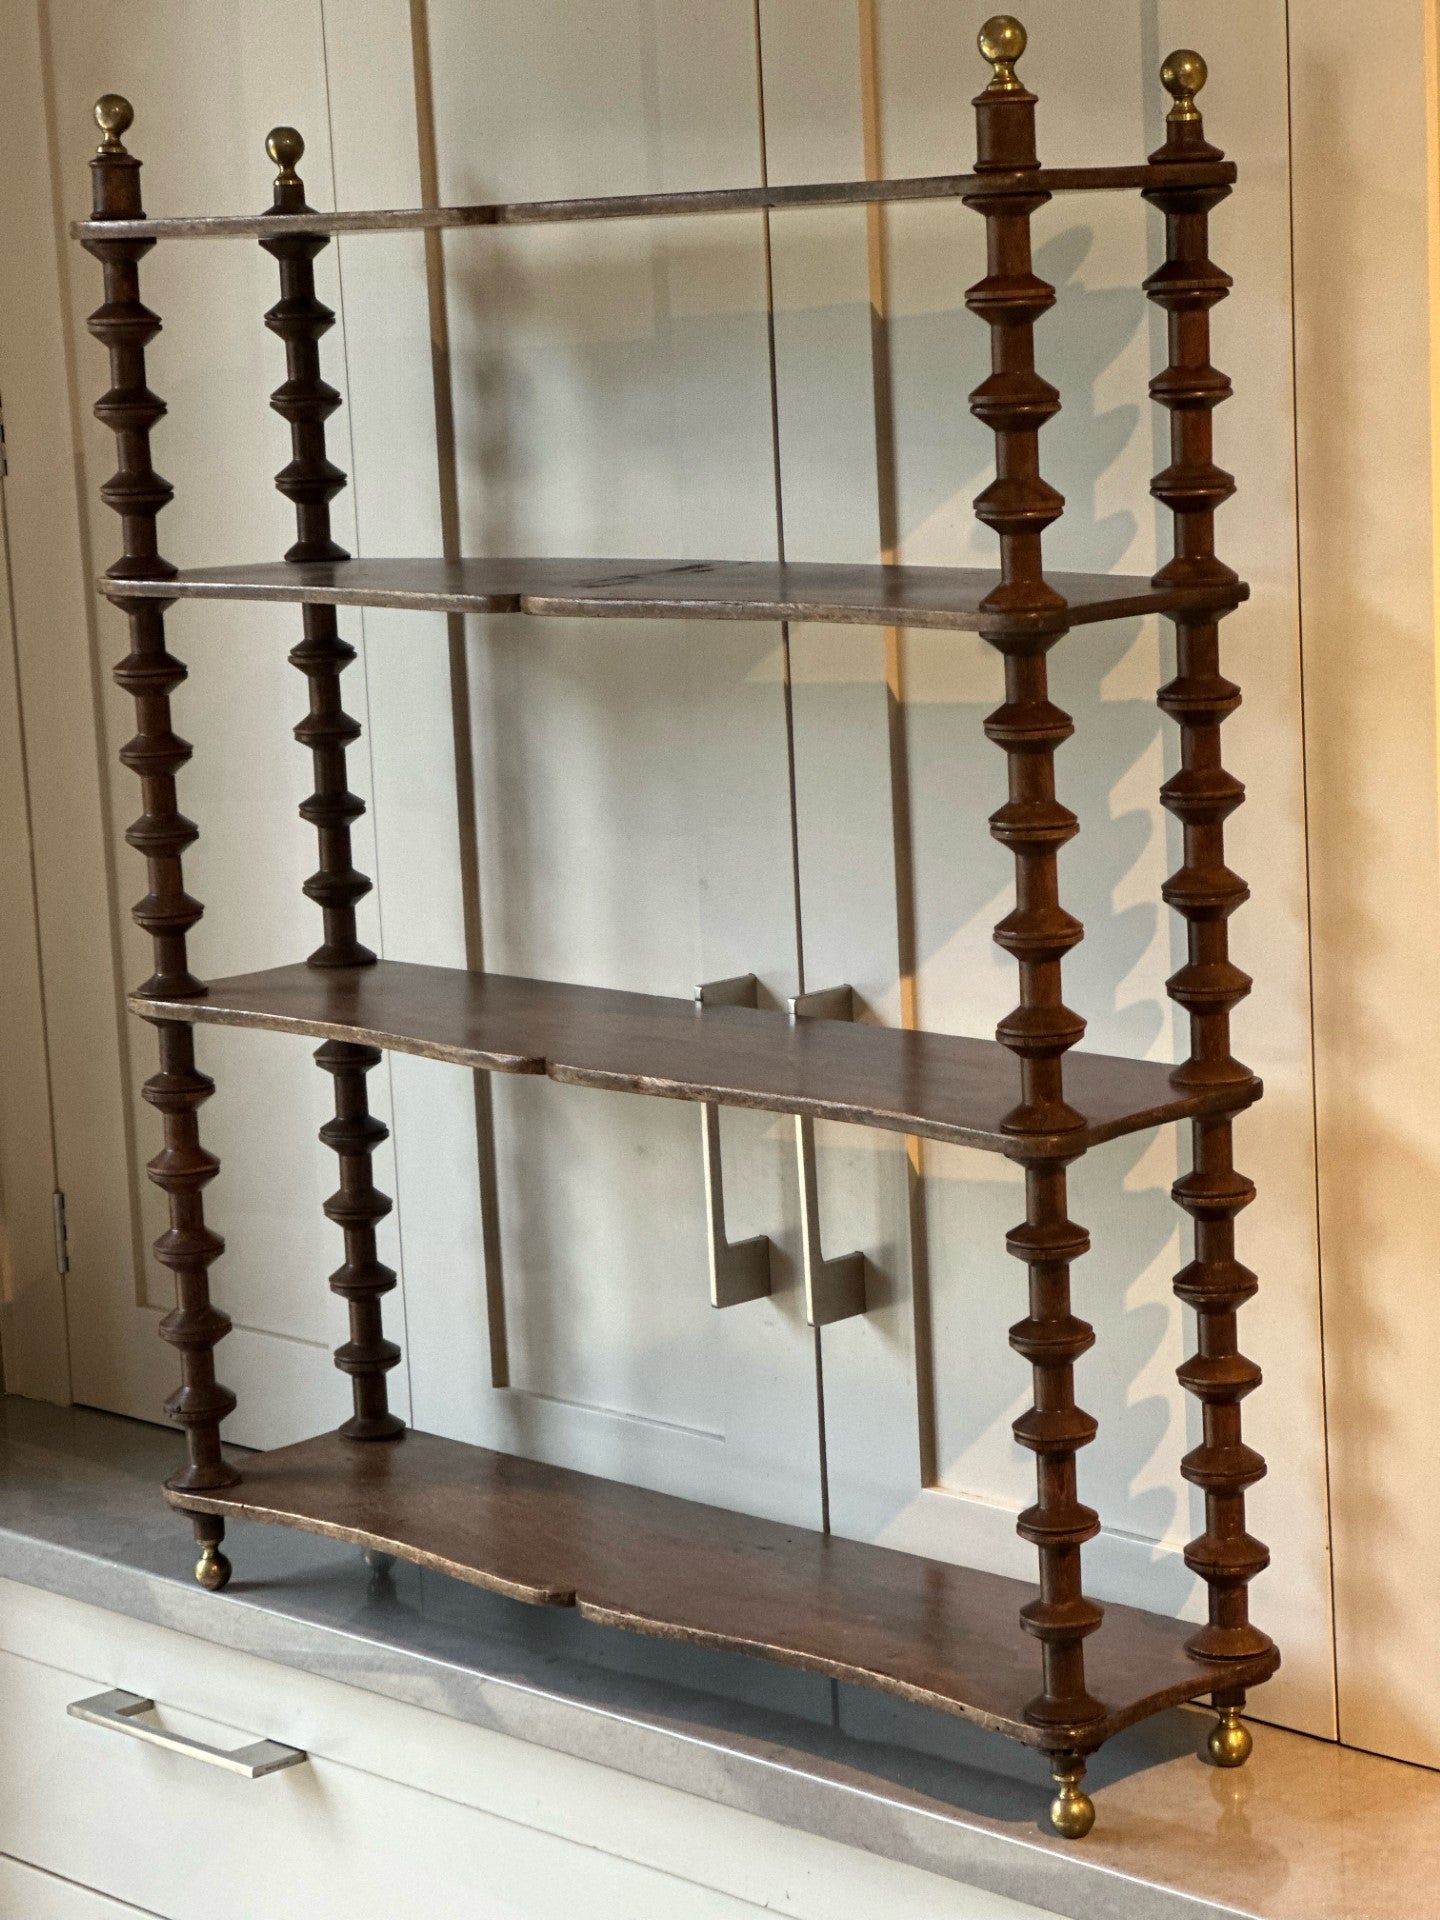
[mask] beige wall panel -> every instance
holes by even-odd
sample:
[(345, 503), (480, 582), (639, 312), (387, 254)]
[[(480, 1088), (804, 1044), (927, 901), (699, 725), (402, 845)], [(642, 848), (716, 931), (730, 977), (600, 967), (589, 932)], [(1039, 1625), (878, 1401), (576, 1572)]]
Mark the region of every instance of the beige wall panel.
[(7, 569), (0, 555), (0, 978), (3, 982), (3, 1025), (0, 1029), (0, 1359), (6, 1391), (68, 1403), (69, 1381), (64, 1289), (57, 1262), (52, 1210), (56, 1176), (33, 854), (17, 654)]
[[(37, 7), (21, 5), (0, 12), (0, 52), (13, 96), (0, 133), (8, 190), (0, 204), (0, 390), (5, 396), (10, 473), (5, 482), (7, 529), (15, 566), (12, 584), (14, 697), (8, 727), (24, 729), (35, 866), (32, 904), (21, 795), (11, 798), (12, 853), (22, 864), (6, 872), (11, 937), (23, 948), (12, 956), (17, 1026), (25, 1014), (24, 969), (43, 953), (45, 999), (53, 1027), (50, 1065), (56, 1098), (55, 1173), (71, 1188), (71, 1290), (96, 1295), (131, 1272), (130, 1197), (115, 990), (109, 959), (109, 897), (100, 765), (84, 749), (84, 712), (91, 676), (88, 653), (89, 561), (78, 532), (78, 497), (70, 430), (62, 283), (65, 250), (55, 231), (46, 86), (46, 43)], [(17, 1215), (12, 1257), (23, 1274), (29, 1305), (9, 1319), (6, 1381), (12, 1388), (64, 1401), (69, 1389), (62, 1291), (45, 1243), (44, 1159), (52, 1150), (43, 1116), (44, 1084), (32, 989), (28, 1037), (13, 1037), (29, 1058), (14, 1062), (13, 1098), (23, 1095), (31, 1111), (7, 1116), (27, 1131), (23, 1143), (6, 1134), (7, 1200)], [(82, 702), (77, 742), (76, 689)]]
[[(0, 218), (0, 391), (6, 400), (12, 473), (5, 479), (0, 521), (5, 550), (0, 562), (0, 964), (5, 1019), (0, 1052), (0, 1350), (7, 1390), (66, 1403), (70, 1395), (64, 1288), (57, 1266), (50, 1208), (57, 1166), (42, 971), (42, 926), (53, 933), (82, 899), (105, 904), (101, 835), (94, 825), (75, 847), (68, 876), (36, 873), (32, 797), (48, 810), (37, 835), (47, 852), (54, 849), (61, 824), (48, 809), (65, 796), (46, 723), (57, 719), (42, 673), (37, 687), (33, 670), (50, 646), (66, 647), (72, 663), (84, 646), (83, 619), (66, 631), (64, 614), (83, 606), (82, 568), (76, 543), (62, 534), (49, 545), (54, 566), (48, 603), (30, 576), (12, 583), (8, 557), (15, 534), (32, 540), (52, 486), (74, 495), (67, 448), (43, 432), (46, 400), (65, 396), (63, 346), (55, 327), (59, 301), (51, 223), (41, 46), (34, 9), (15, 8), (0, 16), (0, 56), (14, 95), (0, 137), (9, 188)], [(125, 1183), (123, 1135), (117, 1115), (71, 1118), (68, 1142), (83, 1128), (111, 1145), (108, 1169), (124, 1215)], [(48, 257), (49, 282), (26, 271), (35, 253)], [(77, 1260), (95, 1257), (95, 1241), (77, 1230)], [(33, 727), (40, 765), (27, 766), (27, 732)], [(70, 802), (95, 798), (94, 771)], [(17, 326), (11, 318), (29, 306), (29, 324)], [(108, 1065), (117, 1064), (112, 1034)]]
[(1440, 1455), (1440, 1315), (1432, 1282), (1440, 1202), (1433, 1091), (1440, 1054), (1434, 986), (1440, 927), (1440, 870), (1436, 847), (1435, 618), (1432, 523), (1434, 417), (1425, 382), (1431, 349), (1427, 252), (1437, 181), (1426, 173), (1425, 7), (1407, 4), (1389, 16), (1384, 73), (1355, 67), (1364, 9), (1338, 0), (1309, 12), (1296, 37), (1293, 85), (1301, 504), (1316, 971), (1315, 1018), (1341, 1734), (1350, 1743), (1440, 1766), (1440, 1610), (1432, 1600), (1440, 1558), (1431, 1516), (1435, 1462)]

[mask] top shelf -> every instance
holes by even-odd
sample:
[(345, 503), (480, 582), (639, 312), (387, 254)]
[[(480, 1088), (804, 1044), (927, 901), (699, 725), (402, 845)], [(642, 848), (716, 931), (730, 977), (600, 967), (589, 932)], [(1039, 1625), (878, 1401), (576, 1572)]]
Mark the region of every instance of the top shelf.
[(681, 192), (418, 208), (247, 215), (204, 215), (73, 222), (69, 232), (80, 240), (127, 238), (266, 238), (289, 232), (340, 234), (429, 231), (476, 227), (499, 227), (957, 199), (981, 193), (1027, 195), (1106, 191), (1146, 191), (1172, 185), (1233, 185), (1236, 165), (1224, 160), (1109, 167), (1043, 168), (1022, 171), (929, 176), (890, 180), (774, 185)]

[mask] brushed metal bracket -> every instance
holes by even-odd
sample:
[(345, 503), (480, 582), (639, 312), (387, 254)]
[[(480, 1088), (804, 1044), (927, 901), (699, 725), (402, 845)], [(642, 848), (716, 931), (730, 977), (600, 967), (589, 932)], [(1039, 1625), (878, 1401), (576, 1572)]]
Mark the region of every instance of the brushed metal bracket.
[[(705, 1102), (701, 1107), (702, 1139), (711, 1297), (713, 1307), (725, 1308), (768, 1296), (772, 1292), (771, 1241), (764, 1234), (735, 1244), (728, 1241), (726, 1232), (719, 1106)], [(701, 1008), (727, 1006), (756, 1007), (759, 981), (751, 974), (702, 984), (695, 989), (695, 1002)]]
[[(822, 1248), (814, 1126), (813, 1118), (799, 1114), (795, 1120), (801, 1214), (801, 1242), (807, 1321), (819, 1328), (866, 1312), (864, 1254), (858, 1251), (825, 1259)], [(847, 985), (804, 993), (789, 999), (787, 1005), (791, 1018), (854, 1020), (854, 990)]]
[(305, 1751), (263, 1739), (236, 1750), (225, 1750), (158, 1727), (138, 1722), (136, 1716), (155, 1710), (155, 1701), (121, 1690), (114, 1690), (67, 1705), (69, 1716), (254, 1780), (303, 1763), (309, 1758)]

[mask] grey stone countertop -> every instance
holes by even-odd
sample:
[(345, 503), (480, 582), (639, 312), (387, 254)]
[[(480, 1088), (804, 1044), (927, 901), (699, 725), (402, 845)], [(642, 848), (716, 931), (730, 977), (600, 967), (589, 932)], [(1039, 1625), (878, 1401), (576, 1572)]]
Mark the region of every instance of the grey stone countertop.
[[(1049, 1773), (1041, 1757), (961, 1722), (812, 1675), (624, 1633), (557, 1610), (532, 1608), (405, 1564), (378, 1574), (355, 1548), (277, 1527), (232, 1523), (227, 1544), (238, 1571), (223, 1595), (195, 1586), (190, 1530), (159, 1495), (182, 1444), (170, 1431), (86, 1410), (69, 1410), (0, 1397), (0, 1575), (610, 1767), (1045, 1909), (1090, 1920), (1162, 1920), (1233, 1914), (1342, 1920), (1345, 1875), (1328, 1858), (1331, 1808), (1406, 1801), (1412, 1860), (1416, 1818), (1440, 1833), (1440, 1776), (1261, 1726), (1250, 1766), (1224, 1775), (1198, 1759), (1212, 1716), (1188, 1709), (1156, 1717), (1108, 1744), (1090, 1767), (1098, 1824), (1088, 1841), (1067, 1846), (1048, 1830)], [(1399, 1839), (1352, 1829), (1347, 1842), (1381, 1860)], [(1367, 1920), (1409, 1909), (1366, 1904)]]

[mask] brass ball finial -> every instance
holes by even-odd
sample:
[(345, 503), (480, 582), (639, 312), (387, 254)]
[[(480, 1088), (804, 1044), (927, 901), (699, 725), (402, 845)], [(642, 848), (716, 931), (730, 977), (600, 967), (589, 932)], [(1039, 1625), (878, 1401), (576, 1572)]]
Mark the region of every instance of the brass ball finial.
[(1050, 1808), (1051, 1827), (1063, 1838), (1071, 1840), (1083, 1839), (1091, 1830), (1095, 1821), (1095, 1808), (1093, 1802), (1080, 1785), (1086, 1772), (1085, 1763), (1076, 1756), (1057, 1755), (1052, 1757), (1052, 1772), (1057, 1791)]
[(300, 133), (292, 127), (282, 126), (271, 130), (265, 144), (267, 153), (279, 169), (276, 180), (277, 185), (298, 184), (298, 177), (295, 170), (305, 151), (305, 143)]
[(1219, 1720), (1209, 1733), (1207, 1745), (1213, 1764), (1224, 1769), (1233, 1769), (1244, 1765), (1253, 1751), (1253, 1736), (1243, 1722), (1238, 1708), (1221, 1709)]
[(97, 150), (101, 155), (126, 153), (121, 137), (133, 123), (134, 109), (127, 99), (115, 93), (106, 93), (96, 101), (93, 111), (95, 121), (104, 136)]
[(223, 1590), (230, 1580), (233, 1570), (231, 1562), (216, 1542), (205, 1542), (194, 1570), (195, 1580), (208, 1591), (217, 1592)]
[(991, 93), (1021, 91), (1023, 86), (1014, 72), (1014, 64), (1026, 50), (1027, 34), (1022, 24), (1011, 15), (997, 15), (986, 21), (978, 36), (979, 51), (995, 70), (987, 91)]
[(1168, 115), (1171, 122), (1190, 122), (1199, 120), (1201, 115), (1194, 98), (1206, 84), (1208, 69), (1205, 61), (1199, 53), (1189, 49), (1178, 49), (1170, 54), (1163, 63), (1160, 74), (1162, 84), (1175, 102)]

